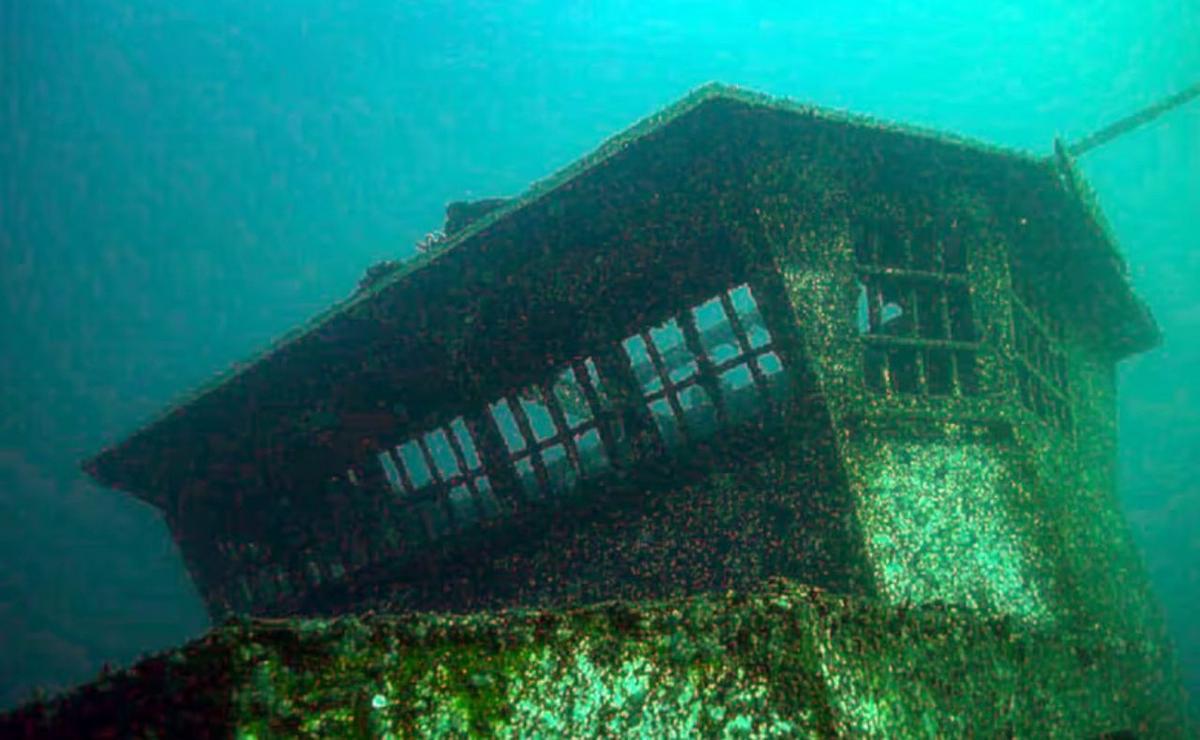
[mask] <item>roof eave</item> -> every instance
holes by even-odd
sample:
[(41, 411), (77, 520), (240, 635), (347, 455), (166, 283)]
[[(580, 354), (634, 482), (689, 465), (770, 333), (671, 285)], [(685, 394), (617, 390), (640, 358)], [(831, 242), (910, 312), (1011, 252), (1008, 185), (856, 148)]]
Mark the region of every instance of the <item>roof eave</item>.
[(337, 317), (364, 309), (410, 275), (459, 247), (497, 223), (555, 191), (641, 139), (707, 102), (718, 99), (731, 100), (749, 105), (814, 117), (855, 127), (881, 130), (926, 139), (992, 156), (1003, 156), (1036, 163), (1040, 158), (1026, 152), (1003, 148), (960, 136), (772, 96), (717, 82), (710, 82), (695, 89), (673, 104), (650, 115), (603, 142), (596, 150), (544, 179), (535, 182), (525, 193), (478, 219), (451, 236), (435, 251), (416, 255), (365, 289), (357, 291), (282, 335), (249, 361), (237, 363), (174, 401), (120, 442), (104, 450), (83, 464), (83, 468), (102, 485), (122, 489), (154, 504), (153, 497), (133, 490), (147, 487), (128, 471), (113, 471), (114, 458), (161, 425), (169, 417), (262, 364), (283, 349), (316, 331)]
[(82, 460), (79, 468), (98, 485), (102, 487), (121, 491), (161, 510), (165, 510), (168, 503), (162, 495), (135, 485), (131, 485), (127, 477), (122, 475), (111, 469), (117, 462), (114, 456), (120, 451), (121, 446), (106, 448), (92, 457)]
[(1111, 334), (1110, 348), (1118, 360), (1152, 349), (1162, 342), (1161, 330), (1148, 306), (1136, 293), (1129, 278), (1127, 264), (1121, 252), (1117, 238), (1102, 210), (1095, 192), (1060, 139), (1054, 142), (1054, 154), (1048, 162), (1064, 179), (1068, 193), (1089, 223), (1102, 257), (1112, 264), (1128, 309), (1118, 330)]

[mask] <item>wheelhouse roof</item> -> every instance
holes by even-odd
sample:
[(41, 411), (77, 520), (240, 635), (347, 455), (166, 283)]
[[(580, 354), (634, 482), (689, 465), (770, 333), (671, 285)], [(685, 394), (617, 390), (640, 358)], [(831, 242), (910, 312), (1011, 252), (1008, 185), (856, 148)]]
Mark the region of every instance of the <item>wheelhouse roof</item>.
[(1152, 347), (1160, 339), (1155, 321), (1128, 284), (1125, 266), (1110, 230), (1087, 187), (1066, 156), (1044, 157), (926, 128), (883, 121), (873, 117), (820, 107), (712, 82), (605, 141), (599, 148), (450, 235), (435, 251), (420, 254), (400, 264), (394, 270), (283, 335), (248, 361), (240, 362), (168, 405), (162, 412), (128, 436), (83, 462), (82, 468), (100, 484), (125, 490), (160, 507), (166, 500), (147, 464), (153, 449), (199, 441), (201, 432), (186, 431), (198, 407), (220, 403), (220, 391), (238, 380), (272, 371), (286, 350), (310, 341), (340, 318), (370, 313), (370, 308), (415, 273), (470, 246), (477, 236), (493, 225), (543, 199), (628, 148), (641, 145), (646, 137), (693, 111), (719, 101), (738, 103), (749, 109), (776, 112), (857, 129), (913, 138), (955, 149), (988, 161), (999, 159), (1048, 179), (1062, 178), (1092, 235), (1088, 240), (1093, 257), (1111, 274), (1110, 287), (1116, 287), (1120, 295), (1109, 297), (1118, 314), (1111, 345), (1116, 358)]

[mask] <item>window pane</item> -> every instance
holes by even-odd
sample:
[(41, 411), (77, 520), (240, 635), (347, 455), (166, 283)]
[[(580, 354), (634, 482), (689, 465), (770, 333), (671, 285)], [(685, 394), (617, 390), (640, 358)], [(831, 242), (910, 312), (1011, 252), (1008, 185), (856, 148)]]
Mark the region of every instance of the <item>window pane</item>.
[(425, 435), (425, 445), (431, 456), (440, 478), (446, 480), (460, 474), (461, 470), (444, 430), (439, 428)]
[(730, 423), (737, 423), (749, 417), (757, 405), (757, 390), (754, 385), (753, 376), (747, 364), (741, 363), (720, 374), (718, 378), (722, 397)]
[(588, 378), (600, 404), (604, 407), (608, 406), (608, 398), (600, 379), (598, 371), (592, 359), (588, 357), (585, 362)]
[(593, 475), (601, 472), (608, 468), (608, 460), (600, 436), (595, 428), (575, 436), (575, 442), (583, 470), (584, 475)]
[(886, 362), (886, 353), (883, 348), (872, 345), (867, 345), (864, 350), (864, 380), (867, 387), (878, 392), (884, 391), (884, 373)]
[(645, 395), (650, 395), (662, 389), (662, 382), (650, 359), (644, 339), (639, 335), (634, 335), (623, 341), (623, 346), (630, 361), (631, 368)]
[(942, 243), (943, 248), (944, 270), (949, 273), (965, 273), (967, 266), (966, 245), (956, 224), (952, 224), (944, 236)]
[(695, 437), (702, 437), (716, 430), (717, 426), (716, 410), (707, 392), (697, 384), (693, 384), (680, 391), (678, 395), (680, 406), (684, 413), (685, 421), (689, 429)]
[(978, 380), (976, 370), (975, 352), (965, 351), (956, 352), (956, 363), (958, 374), (958, 383), (960, 392), (966, 395), (975, 395), (978, 391)]
[(535, 438), (539, 442), (552, 438), (557, 434), (558, 430), (545, 404), (545, 400), (540, 389), (534, 386), (523, 390), (519, 398), (522, 409), (526, 415)]
[(662, 360), (665, 369), (672, 383), (678, 383), (689, 378), (696, 373), (698, 369), (691, 352), (687, 347), (683, 333), (675, 319), (671, 319), (659, 327), (652, 328), (649, 333), (654, 344)]
[(748, 285), (741, 285), (729, 291), (729, 296), (736, 312), (742, 328), (746, 335), (751, 348), (759, 348), (765, 346), (771, 342), (771, 337), (762, 318), (755, 300)]
[(889, 350), (889, 362), (892, 378), (892, 391), (901, 394), (912, 394), (918, 392), (917, 352), (914, 348), (905, 347)]
[(912, 258), (910, 265), (914, 270), (933, 271), (940, 269), (940, 249), (934, 234), (934, 225), (932, 219), (914, 225), (909, 244)]
[(453, 420), (450, 425), (467, 465), (469, 469), (474, 471), (481, 469), (481, 462), (476, 449), (473, 438), (462, 417), (458, 417)]
[(666, 399), (661, 398), (651, 401), (648, 405), (660, 434), (665, 444), (669, 447), (678, 446), (682, 441), (676, 418), (670, 405)]
[(566, 423), (570, 429), (575, 429), (592, 419), (593, 415), (587, 401), (582, 388), (578, 381), (573, 368), (567, 368), (560, 376), (553, 389), (554, 395), (563, 413)]
[(952, 338), (957, 341), (974, 341), (976, 337), (969, 292), (966, 286), (958, 285), (948, 285), (947, 302)]
[(769, 395), (776, 400), (779, 400), (787, 394), (789, 387), (789, 378), (783, 371), (783, 364), (776, 352), (770, 351), (756, 357), (755, 361), (760, 372), (766, 381)]
[(952, 392), (951, 365), (949, 350), (931, 349), (925, 356), (925, 367), (928, 392), (932, 395), (948, 395)]
[(891, 336), (912, 337), (915, 329), (914, 315), (908, 287), (893, 279), (885, 279), (871, 280), (871, 312), (872, 332)]
[(377, 455), (378, 458), (384, 471), (385, 477), (390, 487), (397, 493), (405, 493), (400, 473), (396, 466), (395, 462), (390, 451), (384, 450)]
[(476, 501), (481, 514), (485, 518), (491, 518), (499, 515), (501, 511), (499, 502), (496, 498), (489, 479), (486, 475), (482, 475), (474, 479), (473, 483), (475, 487), (476, 495)]
[(542, 459), (546, 469), (548, 481), (552, 490), (560, 493), (569, 490), (576, 483), (577, 475), (562, 444), (554, 444), (542, 451)]
[(402, 462), (414, 489), (420, 489), (432, 481), (432, 476), (418, 442), (414, 440), (406, 443), (398, 448), (399, 456)]
[(521, 433), (510, 408), (507, 399), (501, 399), (488, 407), (510, 453), (516, 453), (526, 449), (526, 443)]
[(921, 337), (931, 339), (946, 339), (946, 325), (943, 292), (940, 286), (925, 284), (915, 284), (914, 289), (916, 293), (916, 308), (918, 313), (919, 331)]
[(475, 522), (478, 518), (478, 513), (466, 485), (455, 485), (449, 492), (448, 498), (454, 521), (461, 525)]
[(775, 352), (768, 352), (759, 356), (757, 359), (760, 371), (765, 376), (769, 377), (778, 373), (782, 373), (783, 367), (781, 360)]
[(866, 225), (856, 221), (854, 225), (853, 239), (856, 259), (859, 264), (872, 265), (877, 262), (875, 246), (877, 239), (877, 228), (873, 225)]
[(880, 264), (884, 266), (899, 267), (906, 267), (908, 262), (907, 251), (907, 244), (894, 224), (880, 223), (878, 234), (878, 248)]
[(543, 498), (543, 494), (530, 458), (528, 456), (515, 461), (514, 465), (526, 495), (527, 499), (536, 500)]
[(692, 309), (694, 318), (703, 348), (714, 365), (721, 365), (737, 357), (741, 352), (733, 329), (720, 299), (714, 298)]
[(753, 376), (747, 364), (741, 363), (733, 368), (721, 373), (719, 377), (720, 384), (723, 391), (735, 392), (749, 387), (753, 387)]

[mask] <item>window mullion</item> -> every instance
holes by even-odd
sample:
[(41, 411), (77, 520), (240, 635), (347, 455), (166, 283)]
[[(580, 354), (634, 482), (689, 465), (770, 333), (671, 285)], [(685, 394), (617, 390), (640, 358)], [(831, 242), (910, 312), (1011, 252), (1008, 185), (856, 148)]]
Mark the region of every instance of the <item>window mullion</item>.
[[(473, 471), (467, 466), (465, 455), (461, 448), (458, 438), (453, 429), (447, 426), (446, 436), (460, 473), (465, 478), (470, 477)], [(468, 435), (470, 433), (468, 428)]]
[[(693, 311), (689, 310), (684, 312), (681, 324), (686, 346), (695, 358), (698, 364), (698, 382), (700, 386), (707, 389), (717, 412), (719, 426), (727, 426), (728, 420), (723, 397), (720, 391), (717, 368), (709, 357), (703, 346)], [(730, 360), (731, 365), (747, 358), (740, 357)]]
[[(602, 446), (610, 466), (616, 466), (618, 457), (618, 451), (613, 423), (615, 416), (611, 409), (601, 403), (598, 390), (593, 386), (591, 378), (585, 367), (581, 366), (577, 368), (573, 364), (572, 369), (581, 388), (585, 398), (593, 413), (592, 422), (600, 437)], [(586, 431), (587, 423), (580, 429)], [(599, 370), (597, 366), (597, 375)]]
[[(566, 421), (565, 414), (559, 406), (557, 397), (553, 390), (553, 381), (547, 387), (539, 387), (546, 402), (546, 407), (556, 428), (556, 434), (545, 442), (545, 446), (558, 442), (563, 444), (570, 463), (577, 472), (581, 470), (580, 461), (573, 437), (572, 430)], [(570, 372), (574, 372), (573, 367)]]
[(508, 506), (515, 508), (517, 504), (517, 492), (520, 487), (519, 476), (511, 463), (515, 453), (509, 451), (494, 414), (486, 407), (476, 427), (480, 432), (476, 440), (477, 450), (481, 464), (488, 473), (495, 495)]
[[(472, 471), (466, 463), (465, 455), (461, 448), (457, 435), (448, 424), (445, 428), (447, 439), (459, 469), (462, 482), (472, 495), (472, 500), (478, 494), (474, 480), (484, 471)], [(464, 427), (467, 431), (467, 436), (471, 436), (470, 428), (466, 426), (464, 421)], [(448, 480), (447, 485), (451, 487), (456, 484)], [(480, 452), (476, 449), (477, 458)]]
[[(685, 444), (691, 439), (688, 431), (683, 410), (675, 391), (675, 386), (671, 380), (656, 346), (647, 331), (640, 334), (645, 343), (648, 355), (663, 384), (662, 392), (676, 417), (676, 424)], [(646, 399), (648, 403), (655, 394), (647, 394)]]
[[(741, 318), (738, 314), (726, 290), (720, 294), (721, 304), (728, 316), (730, 324), (742, 350), (741, 354), (751, 372), (756, 386), (763, 399), (768, 398), (769, 389), (766, 380), (763, 376), (756, 362), (750, 360), (754, 353), (750, 345), (748, 337), (741, 324)], [(769, 348), (772, 343), (768, 343), (763, 349)]]
[[(918, 393), (923, 396), (928, 396), (928, 385), (925, 362), (926, 349), (915, 346), (914, 351)], [(922, 321), (918, 299), (918, 292), (915, 285), (910, 284), (907, 291), (907, 297), (913, 313), (912, 321), (913, 331), (913, 336), (918, 339), (923, 339), (921, 331)]]
[[(533, 432), (531, 424), (518, 397), (514, 402), (508, 402), (509, 407), (527, 446), (531, 464), (538, 479), (538, 484), (544, 495), (550, 490), (548, 474), (543, 463), (539, 445)], [(512, 453), (509, 458), (514, 462), (524, 455), (521, 453)]]
[(408, 474), (404, 463), (398, 452), (398, 446), (393, 446), (384, 450), (388, 456), (394, 469), (396, 470), (399, 481), (404, 493), (411, 496), (414, 492), (414, 487)]
[(427, 448), (423, 434), (414, 439), (431, 474), (433, 480), (426, 486), (442, 486), (444, 482), (442, 476), (441, 472), (437, 467), (431, 452)]

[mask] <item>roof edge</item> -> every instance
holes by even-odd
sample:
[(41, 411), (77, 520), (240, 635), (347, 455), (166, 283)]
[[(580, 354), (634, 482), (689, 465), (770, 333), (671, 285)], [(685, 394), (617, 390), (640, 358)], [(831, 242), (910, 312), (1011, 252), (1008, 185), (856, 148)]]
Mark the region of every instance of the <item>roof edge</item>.
[(162, 423), (172, 414), (198, 401), (339, 316), (361, 309), (381, 293), (388, 290), (411, 274), (434, 262), (499, 221), (539, 200), (648, 135), (706, 103), (716, 100), (728, 100), (862, 128), (877, 129), (938, 142), (988, 155), (1022, 159), (1034, 165), (1045, 159), (1022, 150), (1005, 148), (959, 135), (924, 127), (904, 124), (755, 91), (731, 84), (711, 81), (691, 90), (675, 102), (648, 115), (604, 141), (593, 151), (534, 183), (522, 193), (449, 237), (434, 251), (415, 255), (365, 289), (355, 291), (270, 342), (268, 346), (247, 360), (234, 363), (206, 381), (168, 402), (164, 408), (117, 441), (105, 446), (80, 466), (103, 486), (115, 487), (117, 475), (97, 475), (104, 466), (105, 458)]
[(1112, 348), (1118, 361), (1127, 357), (1150, 350), (1161, 344), (1163, 337), (1161, 330), (1149, 307), (1135, 290), (1129, 275), (1128, 263), (1121, 251), (1115, 232), (1100, 206), (1098, 196), (1087, 179), (1076, 165), (1076, 158), (1071, 154), (1061, 139), (1055, 138), (1054, 153), (1049, 159), (1051, 165), (1055, 167), (1066, 182), (1068, 192), (1080, 207), (1084, 217), (1090, 221), (1096, 232), (1098, 244), (1104, 251), (1104, 257), (1112, 262), (1119, 282), (1129, 302), (1130, 313), (1128, 329), (1115, 337)]

